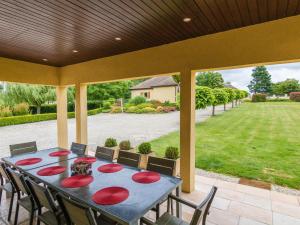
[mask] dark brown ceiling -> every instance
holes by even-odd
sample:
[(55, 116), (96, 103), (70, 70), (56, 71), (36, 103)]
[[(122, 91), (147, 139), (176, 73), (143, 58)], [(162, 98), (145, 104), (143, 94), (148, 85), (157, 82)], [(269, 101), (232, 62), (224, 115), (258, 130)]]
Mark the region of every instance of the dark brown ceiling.
[[(101, 0), (0, 0), (0, 56), (56, 66), (61, 66), (132, 51), (151, 47), (209, 34), (295, 15), (300, 14), (300, 0)], [(186, 17), (191, 17), (192, 21), (188, 23), (181, 21)], [(122, 41), (116, 41), (114, 37), (121, 37)], [(73, 53), (74, 48), (80, 52)], [(44, 62), (45, 57), (48, 61)]]

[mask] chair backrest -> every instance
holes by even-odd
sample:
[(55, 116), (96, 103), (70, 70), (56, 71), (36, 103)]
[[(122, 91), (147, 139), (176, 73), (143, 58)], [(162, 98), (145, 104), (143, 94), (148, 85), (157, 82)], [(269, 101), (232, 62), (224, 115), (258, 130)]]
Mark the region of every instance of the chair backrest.
[(197, 208), (195, 211), (191, 221), (190, 225), (199, 225), (202, 220), (202, 225), (205, 225), (206, 223), (206, 218), (209, 212), (209, 210), (215, 195), (217, 190), (217, 187), (213, 186), (210, 192), (207, 196), (201, 203)]
[(119, 153), (117, 161), (118, 163), (134, 167), (138, 167), (139, 166), (141, 157), (140, 154), (120, 150)]
[(71, 147), (71, 151), (76, 154), (80, 155), (84, 155), (86, 151), (87, 145), (78, 143), (72, 142)]
[(47, 188), (36, 183), (36, 182), (29, 178), (26, 178), (25, 181), (35, 201), (40, 208), (44, 207), (53, 212), (57, 212), (58, 211), (56, 205), (55, 206), (55, 201), (51, 193)]
[(25, 182), (24, 175), (23, 175), (15, 170), (12, 169), (8, 167), (7, 166), (6, 170), (11, 179), (12, 182), (14, 187), (17, 192), (21, 192), (20, 191), (28, 195), (30, 195), (30, 193), (27, 186)]
[(115, 150), (105, 147), (103, 147), (97, 146), (96, 153), (95, 152), (95, 157), (109, 161), (113, 161)]
[(156, 172), (171, 176), (175, 175), (174, 174), (175, 169), (176, 165), (176, 161), (174, 160), (163, 158), (161, 158), (149, 156), (148, 159), (147, 166), (147, 170)]
[(3, 179), (10, 180), (10, 179), (7, 174), (6, 169), (7, 166), (6, 165), (4, 162), (0, 162), (0, 175)]
[(26, 153), (35, 152), (37, 151), (37, 146), (35, 141), (33, 142), (31, 142), (16, 144), (8, 146), (10, 147), (10, 150), (11, 156), (14, 156)]
[(94, 215), (92, 211), (89, 207), (83, 205), (61, 194), (57, 194), (57, 199), (66, 219), (67, 223), (67, 224), (86, 225), (97, 225)]

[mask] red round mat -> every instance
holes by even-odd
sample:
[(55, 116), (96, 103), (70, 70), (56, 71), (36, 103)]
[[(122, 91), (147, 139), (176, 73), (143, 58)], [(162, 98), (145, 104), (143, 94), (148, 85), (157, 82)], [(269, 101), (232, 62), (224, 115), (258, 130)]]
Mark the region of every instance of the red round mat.
[(52, 167), (48, 167), (40, 170), (36, 173), (40, 176), (49, 176), (56, 175), (62, 173), (66, 170), (66, 167), (60, 166), (50, 166)]
[(90, 175), (76, 175), (69, 177), (62, 180), (61, 185), (66, 188), (74, 188), (86, 186), (92, 182), (94, 178)]
[(77, 163), (82, 162), (89, 163), (93, 163), (97, 160), (96, 159), (95, 157), (82, 157), (77, 159), (73, 162)]
[(54, 157), (65, 156), (71, 153), (69, 150), (58, 150), (60, 151), (56, 151), (49, 154), (49, 156)]
[(40, 158), (28, 158), (26, 159), (17, 161), (16, 164), (16, 165), (21, 166), (30, 165), (38, 163), (42, 161), (42, 159)]
[(159, 181), (160, 179), (160, 174), (156, 172), (148, 171), (144, 171), (146, 172), (140, 172), (133, 175), (132, 178), (135, 182), (147, 184), (149, 183), (153, 183)]
[(110, 163), (112, 164), (107, 164), (99, 167), (98, 170), (99, 172), (108, 173), (112, 173), (117, 172), (123, 169), (123, 166), (119, 164), (118, 164)]
[(117, 204), (124, 201), (128, 198), (129, 194), (129, 192), (127, 189), (120, 187), (108, 187), (98, 191), (92, 196), (92, 200), (97, 204), (104, 205), (112, 205)]

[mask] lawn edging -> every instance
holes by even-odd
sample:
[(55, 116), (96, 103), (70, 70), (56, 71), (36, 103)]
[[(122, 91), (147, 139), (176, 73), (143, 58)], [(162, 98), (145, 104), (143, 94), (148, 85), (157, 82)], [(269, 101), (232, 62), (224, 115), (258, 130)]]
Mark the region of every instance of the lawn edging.
[[(57, 119), (57, 114), (55, 113), (48, 113), (46, 114), (42, 114), (28, 115), (18, 116), (6, 117), (0, 118), (0, 127), (15, 125), (22, 124), (38, 122), (44, 121), (55, 120)], [(98, 114), (102, 112), (102, 109), (100, 108), (96, 109), (90, 110), (88, 112), (88, 116), (94, 115)], [(75, 118), (75, 112), (68, 112), (68, 118)]]

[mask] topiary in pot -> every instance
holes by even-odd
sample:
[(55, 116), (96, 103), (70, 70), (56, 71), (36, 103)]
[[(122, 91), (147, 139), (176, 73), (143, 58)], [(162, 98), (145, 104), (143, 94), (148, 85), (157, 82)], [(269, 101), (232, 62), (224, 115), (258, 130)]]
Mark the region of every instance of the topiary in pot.
[(177, 147), (174, 147), (170, 146), (166, 148), (165, 154), (165, 158), (171, 159), (175, 160), (179, 158), (179, 151)]
[(110, 147), (108, 148), (115, 147), (117, 146), (117, 142), (116, 139), (112, 138), (107, 138), (105, 142), (105, 147)]
[(152, 149), (151, 148), (151, 144), (149, 142), (145, 142), (143, 143), (138, 146), (138, 151), (141, 155), (140, 166), (140, 168), (145, 169), (147, 168), (148, 157), (151, 155), (153, 155)]
[(123, 140), (125, 141), (121, 141), (119, 144), (120, 151), (121, 150), (128, 150), (132, 149), (131, 144), (129, 140)]

